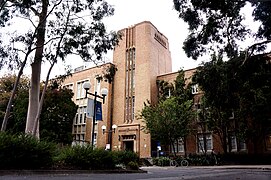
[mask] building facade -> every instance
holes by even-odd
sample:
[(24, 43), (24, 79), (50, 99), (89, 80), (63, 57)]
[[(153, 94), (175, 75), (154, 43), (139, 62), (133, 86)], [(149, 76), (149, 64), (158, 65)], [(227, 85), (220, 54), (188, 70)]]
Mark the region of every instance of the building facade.
[[(73, 100), (79, 107), (78, 112), (75, 118), (73, 127), (74, 143), (89, 143), (92, 139), (92, 118), (87, 118), (87, 100), (83, 86), (83, 82), (89, 82), (93, 85), (90, 90), (90, 92), (98, 91), (105, 87), (109, 89), (109, 93), (103, 106), (103, 121), (96, 121), (94, 135), (94, 144), (98, 147), (105, 147), (115, 150), (131, 150), (138, 153), (142, 157), (151, 157), (151, 139), (150, 135), (143, 132), (142, 128), (144, 125), (142, 121), (136, 118), (136, 114), (141, 111), (146, 101), (154, 102), (157, 101), (157, 93), (156, 80), (158, 75), (168, 73), (172, 71), (172, 64), (168, 40), (151, 22), (145, 21), (119, 31), (122, 33), (122, 39), (114, 51), (113, 58), (113, 63), (117, 70), (112, 83), (106, 82), (98, 77), (103, 76), (105, 69), (111, 64), (107, 64), (100, 66), (87, 69), (78, 69), (71, 77), (66, 79), (63, 85), (73, 90), (75, 94)], [(103, 132), (101, 128), (104, 124), (108, 128)], [(112, 125), (117, 125), (115, 132), (113, 132)]]
[[(149, 157), (157, 155), (157, 144), (151, 140), (151, 135), (146, 133), (142, 130), (145, 125), (143, 121), (137, 118), (137, 114), (142, 110), (145, 102), (157, 103), (158, 97), (158, 93), (157, 80), (163, 80), (169, 82), (174, 82), (179, 72), (172, 72), (172, 64), (168, 40), (151, 22), (145, 21), (119, 31), (122, 33), (122, 38), (118, 46), (115, 47), (113, 55), (113, 62), (90, 68), (81, 67), (77, 68), (73, 74), (63, 82), (63, 86), (73, 90), (74, 94), (73, 101), (79, 106), (73, 125), (73, 130), (74, 144), (92, 143), (92, 135), (94, 132), (94, 139), (93, 144), (97, 147), (113, 150), (130, 150), (139, 154), (141, 158)], [(184, 142), (186, 145), (186, 153), (203, 153), (203, 145), (208, 153), (214, 149), (218, 152), (223, 152), (218, 136), (207, 130), (203, 131), (195, 116), (195, 121), (197, 130), (196, 134), (188, 136), (185, 142), (181, 140), (176, 142), (175, 151), (179, 154), (184, 154)], [(95, 92), (99, 95), (101, 88), (107, 88), (109, 92), (102, 107), (102, 121), (95, 121), (93, 129), (93, 119), (87, 115), (89, 110), (88, 99), (93, 98), (90, 94), (86, 96), (86, 92), (83, 87), (84, 82), (90, 82), (92, 85), (89, 92)], [(239, 151), (248, 152), (248, 147), (246, 143), (240, 141), (233, 135), (228, 143), (232, 151), (241, 152)], [(193, 85), (191, 91), (194, 96), (194, 107), (195, 111), (200, 111), (200, 100), (203, 93), (199, 91), (197, 85)], [(191, 82), (191, 78), (196, 69), (185, 70), (185, 76), (187, 83)], [(105, 76), (110, 68), (114, 68), (114, 73), (112, 81), (108, 81)], [(173, 149), (167, 149), (167, 153), (172, 153)], [(270, 142), (268, 147), (271, 147)]]

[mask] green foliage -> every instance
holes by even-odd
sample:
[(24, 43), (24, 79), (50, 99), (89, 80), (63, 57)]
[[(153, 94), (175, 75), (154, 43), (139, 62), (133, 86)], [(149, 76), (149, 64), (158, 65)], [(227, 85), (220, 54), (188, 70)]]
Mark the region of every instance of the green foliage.
[(170, 158), (166, 157), (157, 157), (152, 159), (153, 161), (153, 165), (162, 166), (169, 166), (170, 164)]
[(192, 100), (191, 93), (190, 89), (186, 89), (185, 84), (184, 72), (180, 70), (175, 82), (175, 87), (174, 85), (164, 81), (158, 81), (157, 83), (159, 90), (159, 100), (158, 104), (154, 105), (149, 103), (145, 105), (141, 112), (139, 116), (145, 123), (144, 130), (150, 133), (153, 139), (159, 141), (165, 145), (173, 145), (175, 141), (186, 136), (189, 132), (189, 125), (193, 115), (192, 108)]
[(77, 146), (67, 147), (61, 150), (59, 154), (55, 159), (56, 163), (57, 162), (56, 166), (59, 166), (63, 168), (76, 169), (115, 169), (117, 164), (123, 164), (127, 167), (132, 168), (138, 167), (139, 159), (138, 155), (136, 153), (127, 151), (107, 151), (103, 149), (93, 149), (91, 146), (88, 145), (84, 146)]
[[(13, 28), (6, 29), (10, 32), (6, 32), (5, 37), (15, 46), (10, 46), (7, 42), (1, 43), (0, 50), (0, 56), (5, 57), (0, 61), (1, 67), (5, 65), (11, 68), (17, 67), (12, 64), (15, 64), (20, 67), (22, 65), (18, 62), (23, 58), (17, 54), (21, 51), (28, 55), (33, 51), (35, 51), (36, 46), (40, 46), (38, 49), (42, 49), (35, 58), (35, 60), (39, 59), (41, 62), (41, 56), (51, 62), (59, 60), (65, 61), (65, 57), (69, 54), (78, 54), (83, 60), (98, 63), (102, 63), (102, 55), (113, 48), (118, 42), (120, 35), (116, 32), (107, 32), (106, 27), (103, 22), (104, 17), (112, 16), (114, 13), (114, 8), (104, 0), (94, 1), (81, 1), (80, 3), (73, 1), (64, 0), (60, 2), (51, 0), (49, 4), (47, 1), (8, 1), (3, 4), (1, 2), (0, 15), (0, 26), (2, 27), (11, 25), (10, 21), (25, 21), (26, 25), (30, 24), (26, 32), (17, 33), (13, 33)], [(20, 44), (21, 49), (15, 49), (16, 45)], [(48, 39), (47, 43), (44, 42), (44, 39)], [(38, 45), (36, 43), (36, 42), (43, 43)], [(88, 16), (82, 15), (84, 14), (88, 14)], [(17, 14), (16, 16), (11, 14)]]
[(132, 162), (139, 163), (139, 158), (138, 154), (134, 153), (136, 152), (130, 151), (116, 151), (114, 152), (115, 156), (117, 165), (118, 164), (123, 164), (127, 166), (129, 162)]
[(77, 146), (67, 147), (61, 150), (61, 151), (59, 155), (56, 159), (56, 160), (62, 167), (74, 169), (113, 169), (115, 166), (115, 157), (114, 152), (108, 151), (106, 151), (102, 149), (93, 149), (91, 146), (87, 145), (85, 146)]
[[(72, 100), (73, 94), (71, 90), (59, 88), (59, 81), (54, 81), (48, 88), (46, 94), (40, 121), (40, 138), (44, 140), (65, 144), (70, 144), (72, 141), (72, 124), (77, 110), (77, 106)], [(12, 112), (7, 125), (7, 130), (14, 133), (24, 132), (26, 120), (28, 103), (29, 99), (29, 89), (28, 85), (29, 83), (29, 79), (25, 77), (22, 77), (18, 88), (12, 108)], [(0, 91), (2, 92), (0, 95), (0, 118), (2, 114), (1, 120), (3, 119), (8, 100), (11, 93), (16, 76), (14, 75), (8, 75), (0, 78)]]
[(23, 134), (11, 134), (4, 132), (0, 132), (0, 169), (52, 169), (50, 168), (59, 169), (86, 169), (84, 170), (93, 169), (112, 169), (116, 168), (117, 164), (121, 164), (125, 165), (127, 169), (138, 170), (139, 158), (137, 154), (133, 152), (129, 151), (106, 151), (106, 150), (97, 148), (93, 149), (90, 145), (80, 146), (75, 146), (57, 147), (54, 143), (42, 141), (37, 140), (35, 137)]
[(142, 109), (141, 115), (144, 120), (146, 124), (145, 128), (152, 136), (156, 140), (158, 140), (166, 144), (169, 142), (173, 143), (173, 141), (188, 134), (188, 123), (192, 115), (191, 110), (192, 101), (187, 101), (182, 104), (178, 104), (178, 100), (174, 97), (170, 97), (164, 101), (160, 101), (157, 105), (147, 105)]
[[(15, 99), (21, 99), (19, 100), (15, 100), (12, 106), (12, 111), (9, 118), (8, 124), (7, 124), (9, 131), (21, 132), (25, 129), (22, 125), (20, 120), (18, 122), (17, 119), (17, 115), (18, 115), (15, 111), (14, 106), (19, 107), (24, 109), (28, 102), (28, 94), (26, 97), (25, 94), (28, 93), (29, 84), (29, 78), (24, 76), (22, 76), (19, 83), (16, 95), (15, 94)], [(7, 74), (7, 75), (2, 76), (0, 79), (0, 120), (1, 124), (4, 117), (9, 99), (11, 95), (16, 77), (16, 75)], [(21, 124), (21, 125), (16, 125), (17, 123)]]
[(132, 161), (127, 164), (127, 169), (134, 170), (139, 170), (139, 166), (137, 162), (134, 162)]
[(103, 78), (111, 84), (113, 82), (114, 78), (115, 75), (117, 70), (118, 70), (115, 66), (114, 64), (109, 64), (111, 65), (107, 66), (103, 76)]
[(44, 139), (58, 143), (69, 144), (72, 142), (72, 128), (73, 120), (77, 111), (77, 106), (72, 100), (73, 94), (71, 90), (65, 89), (60, 88), (60, 89), (49, 88), (46, 93), (46, 95), (41, 116), (40, 125), (40, 135), (41, 139)]
[(1, 132), (0, 135), (0, 169), (32, 169), (47, 168), (51, 166), (53, 162), (53, 158), (55, 151), (56, 147), (54, 144), (42, 141), (39, 141), (33, 137), (26, 135), (22, 134), (16, 135), (12, 135), (7, 133)]
[(257, 147), (262, 147), (264, 137), (271, 133), (271, 120), (271, 107), (270, 103), (271, 99), (271, 95), (270, 91), (271, 85), (271, 65), (269, 56), (259, 55), (248, 59), (246, 63), (240, 69), (238, 74), (239, 84), (240, 84), (239, 88), (239, 113), (240, 127), (242, 127), (241, 132), (245, 137), (245, 138), (253, 141), (256, 151)]
[[(271, 1), (240, 1), (208, 0), (173, 0), (175, 8), (179, 13), (179, 17), (183, 19), (189, 26), (189, 34), (184, 42), (183, 48), (188, 56), (196, 59), (200, 56), (217, 50), (226, 54), (229, 58), (233, 58), (239, 56), (241, 50), (238, 45), (238, 41), (243, 41), (254, 34), (255, 40), (264, 39), (270, 40), (271, 34), (271, 28), (270, 9)], [(251, 28), (255, 26), (246, 26), (245, 15), (242, 11), (245, 5), (252, 5), (254, 8), (252, 15), (254, 19), (262, 24), (258, 27), (258, 31), (256, 34)], [(268, 41), (256, 45), (251, 50), (252, 54), (255, 49), (259, 51), (263, 51)]]
[[(232, 59), (226, 62), (222, 61), (220, 57), (213, 56), (213, 60), (200, 67), (193, 77), (193, 81), (199, 84), (200, 88), (204, 91), (204, 106), (208, 109), (206, 122), (209, 130), (219, 134), (222, 142), (224, 151), (227, 152), (227, 142), (229, 137), (233, 132), (239, 139), (251, 140), (254, 144), (255, 148), (263, 149), (263, 140), (265, 136), (271, 133), (270, 128), (271, 124), (270, 120), (271, 116), (270, 114), (271, 108), (270, 104), (271, 96), (269, 91), (271, 82), (270, 76), (271, 72), (270, 59), (268, 55), (259, 55), (246, 59), (246, 62), (242, 62), (244, 56)], [(228, 118), (232, 116), (232, 112), (234, 112), (235, 121)]]

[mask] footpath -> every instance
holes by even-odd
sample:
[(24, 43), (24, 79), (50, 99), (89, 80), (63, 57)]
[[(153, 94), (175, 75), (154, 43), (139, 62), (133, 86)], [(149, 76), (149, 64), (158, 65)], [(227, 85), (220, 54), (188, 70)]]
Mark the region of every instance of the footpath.
[(141, 167), (141, 169), (146, 171), (150, 168), (186, 168), (203, 169), (256, 169), (267, 170), (271, 170), (271, 165), (221, 165), (219, 166), (191, 166), (185, 167), (165, 166), (164, 167), (158, 166), (149, 166)]
[(253, 169), (266, 170), (271, 171), (271, 165), (223, 165), (219, 166), (190, 166), (186, 167), (164, 166), (165, 167), (158, 166), (144, 166), (139, 168), (141, 169), (137, 170), (126, 170), (122, 169), (114, 170), (0, 170), (0, 176), (7, 175), (12, 175), (10, 174), (17, 175), (46, 174), (113, 174), (134, 173), (147, 173), (149, 168), (150, 169), (154, 168), (159, 169), (179, 168), (183, 168), (204, 169)]

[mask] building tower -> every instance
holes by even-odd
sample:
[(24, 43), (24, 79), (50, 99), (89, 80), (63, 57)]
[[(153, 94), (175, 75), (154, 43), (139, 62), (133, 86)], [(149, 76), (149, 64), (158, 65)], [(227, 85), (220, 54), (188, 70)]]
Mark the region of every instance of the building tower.
[(113, 123), (118, 126), (116, 133), (112, 133), (112, 150), (131, 150), (138, 153), (142, 157), (150, 157), (152, 149), (157, 147), (153, 144), (152, 146), (150, 134), (146, 134), (142, 129), (144, 123), (136, 118), (137, 114), (141, 111), (144, 106), (144, 102), (150, 101), (152, 103), (157, 102), (157, 92), (156, 79), (158, 75), (168, 73), (172, 71), (172, 66), (171, 57), (169, 49), (169, 44), (167, 39), (151, 22), (145, 21), (121, 30), (122, 35), (122, 39), (117, 47), (115, 47), (113, 58), (113, 63), (118, 70), (115, 76), (113, 102)]

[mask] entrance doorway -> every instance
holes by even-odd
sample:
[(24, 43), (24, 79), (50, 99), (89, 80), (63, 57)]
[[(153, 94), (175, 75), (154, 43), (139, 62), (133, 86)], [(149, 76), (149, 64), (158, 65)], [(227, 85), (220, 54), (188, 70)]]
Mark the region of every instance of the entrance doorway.
[(134, 141), (124, 141), (123, 144), (125, 152), (126, 151), (134, 151)]

